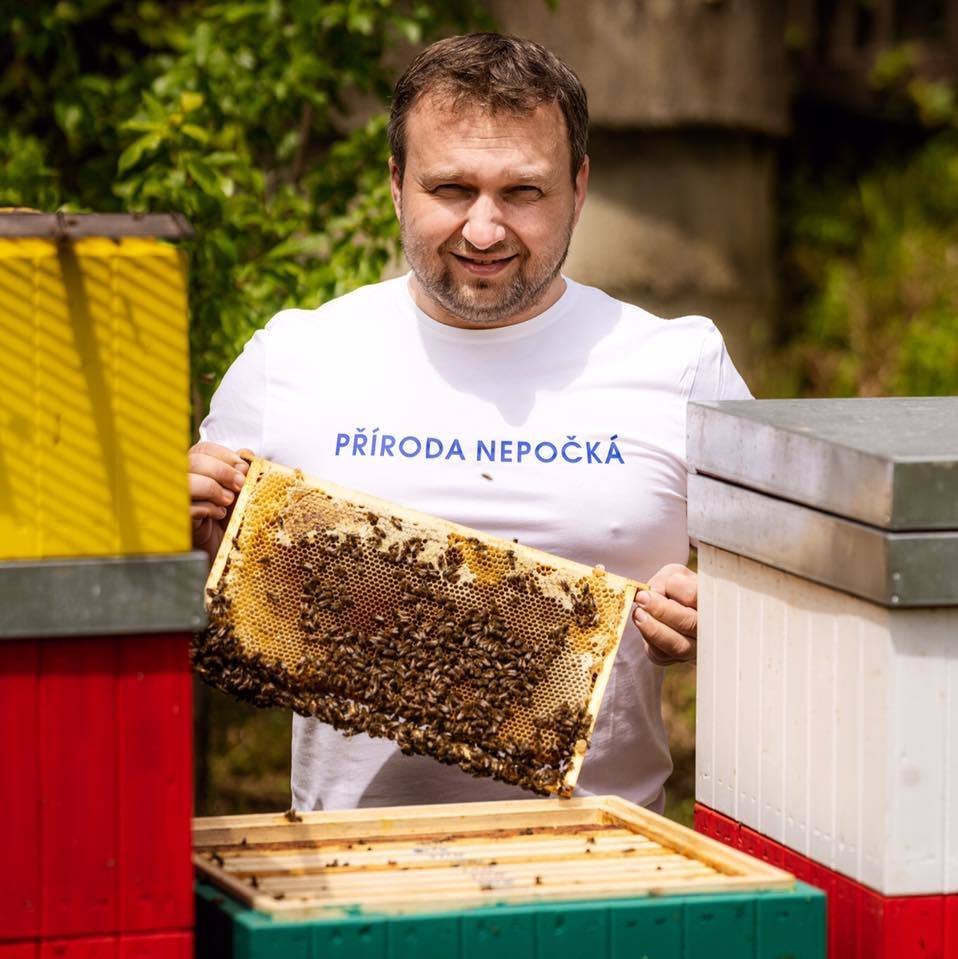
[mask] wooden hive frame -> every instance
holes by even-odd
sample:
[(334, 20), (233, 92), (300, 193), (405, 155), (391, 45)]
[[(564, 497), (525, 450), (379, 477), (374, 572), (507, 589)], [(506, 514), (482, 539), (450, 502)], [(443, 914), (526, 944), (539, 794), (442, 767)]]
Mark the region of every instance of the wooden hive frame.
[[(378, 533), (386, 544), (415, 534), (427, 542), (423, 555), (435, 558), (453, 543), (466, 554), (461, 568), (478, 583), (498, 590), (513, 602), (525, 602), (531, 611), (533, 601), (511, 594), (500, 571), (494, 574), (482, 565), (483, 557), (507, 557), (524, 576), (538, 575), (545, 588), (538, 593), (539, 602), (552, 602), (552, 608), (561, 609), (563, 604), (575, 604), (568, 598), (571, 582), (586, 591), (594, 607), (603, 611), (590, 628), (578, 628), (571, 610), (560, 614), (573, 624), (570, 643), (546, 677), (551, 689), (577, 681), (583, 689), (574, 706), (582, 711), (576, 733), (570, 736), (564, 763), (535, 786), (519, 777), (500, 773), (509, 761), (492, 759), (493, 770), (482, 768), (492, 753), (468, 740), (450, 737), (445, 745), (452, 745), (443, 761), (456, 763), (474, 774), (487, 774), (543, 792), (570, 796), (577, 781), (622, 633), (625, 629), (636, 590), (646, 586), (627, 578), (464, 527), (322, 480), (304, 476), (301, 472), (251, 456), (250, 468), (207, 582), (207, 597), (222, 596), (251, 588), (234, 586), (234, 580), (248, 584), (267, 575), (252, 561), (247, 565), (257, 572), (243, 571), (245, 549), (252, 555), (255, 545), (289, 538), (285, 524), (268, 537), (257, 495), (268, 502), (285, 483), (286, 503), (293, 515), (307, 496), (312, 497), (310, 508), (321, 518), (328, 513), (329, 526), (300, 524), (298, 536), (331, 530), (373, 542), (370, 532)], [(253, 629), (249, 614), (235, 633), (244, 654), (255, 653), (272, 655), (278, 663), (283, 657), (277, 646), (271, 653), (270, 646), (278, 632), (290, 633), (290, 616), (296, 616), (295, 597), (282, 599), (286, 606), (280, 611), (276, 592), (267, 590), (259, 608), (275, 607), (257, 614)], [(268, 703), (289, 706), (308, 715), (314, 715), (349, 732), (364, 731), (399, 739), (406, 730), (393, 728), (385, 732), (337, 721), (338, 713), (330, 717), (328, 702), (316, 707), (317, 697), (281, 694)], [(204, 646), (197, 651), (197, 662), (205, 679), (229, 691), (237, 691), (217, 675), (216, 666), (203, 670)], [(514, 705), (507, 723), (521, 727), (538, 714)], [(413, 742), (409, 751), (433, 755), (431, 747)], [(273, 556), (268, 567), (271, 576), (283, 558)], [(256, 689), (264, 684), (245, 680), (239, 686)], [(384, 520), (388, 517), (404, 533), (398, 534)], [(364, 711), (367, 705), (358, 694), (354, 700)], [(274, 517), (287, 515), (273, 503)], [(388, 534), (374, 528), (381, 518)], [(567, 701), (552, 695), (551, 706)], [(406, 572), (415, 577), (415, 564), (410, 564)], [(434, 741), (444, 735), (441, 723)], [(526, 611), (525, 622), (532, 622), (534, 616)], [(366, 523), (365, 516), (377, 517), (374, 523)], [(218, 621), (211, 604), (211, 622)], [(581, 678), (592, 670), (592, 681)], [(272, 618), (264, 627), (259, 618)], [(566, 590), (566, 598), (559, 593), (559, 586)], [(477, 556), (471, 549), (486, 551)], [(266, 705), (261, 696), (255, 703)], [(364, 672), (370, 660), (363, 661)]]
[(794, 888), (792, 875), (611, 795), (568, 800), (532, 800), (382, 808), (344, 811), (202, 818), (194, 821), (194, 862), (201, 877), (227, 892), (250, 908), (285, 919), (332, 918), (360, 911), (383, 914), (412, 913), (440, 909), (466, 909), (500, 903), (514, 904), (595, 898), (611, 899), (698, 893), (723, 893)]

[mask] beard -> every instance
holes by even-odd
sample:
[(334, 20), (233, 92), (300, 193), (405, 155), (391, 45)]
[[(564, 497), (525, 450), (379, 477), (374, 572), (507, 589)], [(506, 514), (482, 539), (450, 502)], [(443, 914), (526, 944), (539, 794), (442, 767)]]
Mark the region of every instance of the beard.
[[(572, 234), (573, 223), (571, 215), (561, 234), (561, 243), (535, 258), (523, 244), (505, 242), (483, 250), (474, 247), (461, 237), (445, 243), (437, 250), (409, 232), (404, 220), (400, 225), (402, 246), (406, 259), (422, 290), (448, 313), (467, 323), (478, 326), (500, 326), (516, 316), (534, 308), (558, 275), (567, 256)], [(447, 263), (446, 255), (453, 253), (465, 256), (517, 256), (518, 264), (511, 278), (505, 282), (480, 277), (457, 279)]]

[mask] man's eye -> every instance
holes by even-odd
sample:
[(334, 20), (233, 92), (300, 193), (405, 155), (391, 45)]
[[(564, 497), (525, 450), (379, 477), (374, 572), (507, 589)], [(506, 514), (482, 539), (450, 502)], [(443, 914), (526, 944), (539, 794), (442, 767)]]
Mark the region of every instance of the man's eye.
[(431, 191), (435, 195), (447, 197), (460, 196), (466, 192), (466, 188), (459, 184), (451, 184), (440, 184)]
[(523, 199), (534, 199), (542, 195), (542, 191), (538, 187), (530, 185), (521, 185), (513, 188), (509, 191), (513, 195)]

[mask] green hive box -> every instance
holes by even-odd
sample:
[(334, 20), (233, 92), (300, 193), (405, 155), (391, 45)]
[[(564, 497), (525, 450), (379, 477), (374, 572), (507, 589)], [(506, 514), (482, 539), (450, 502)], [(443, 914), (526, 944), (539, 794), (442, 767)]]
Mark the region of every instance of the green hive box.
[(592, 797), (561, 802), (538, 800), (309, 813), (289, 820), (282, 815), (224, 817), (194, 822), (194, 860), (198, 868), (196, 948), (202, 959), (561, 959), (817, 959), (825, 957), (825, 896), (817, 890), (796, 882), (790, 875), (615, 797)]
[(481, 907), (469, 910), (396, 916), (358, 915), (335, 919), (278, 920), (238, 904), (222, 892), (204, 884), (197, 884), (196, 955), (205, 959), (423, 959), (673, 959), (825, 959), (825, 895), (818, 890), (798, 882), (793, 890), (726, 894), (671, 895), (664, 897)]

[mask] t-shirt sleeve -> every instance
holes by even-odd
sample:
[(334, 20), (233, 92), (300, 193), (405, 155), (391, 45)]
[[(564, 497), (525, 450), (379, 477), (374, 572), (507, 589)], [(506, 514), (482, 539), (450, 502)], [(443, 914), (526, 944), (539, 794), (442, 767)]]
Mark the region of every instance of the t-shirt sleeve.
[(199, 432), (201, 439), (222, 445), (233, 450), (247, 448), (260, 455), (266, 455), (263, 446), (265, 413), (267, 394), (266, 332), (262, 330), (256, 332), (230, 367), (213, 396), (208, 414), (202, 422)]
[(728, 352), (721, 333), (711, 324), (702, 344), (696, 369), (688, 399), (692, 401), (731, 400), (745, 400), (753, 398), (747, 385), (735, 367)]
[[(696, 370), (689, 396), (689, 401), (746, 400), (753, 398), (745, 382), (735, 367), (729, 355), (722, 336), (718, 329), (711, 325), (702, 345)], [(696, 549), (699, 545), (697, 539), (690, 536), (690, 545)]]

